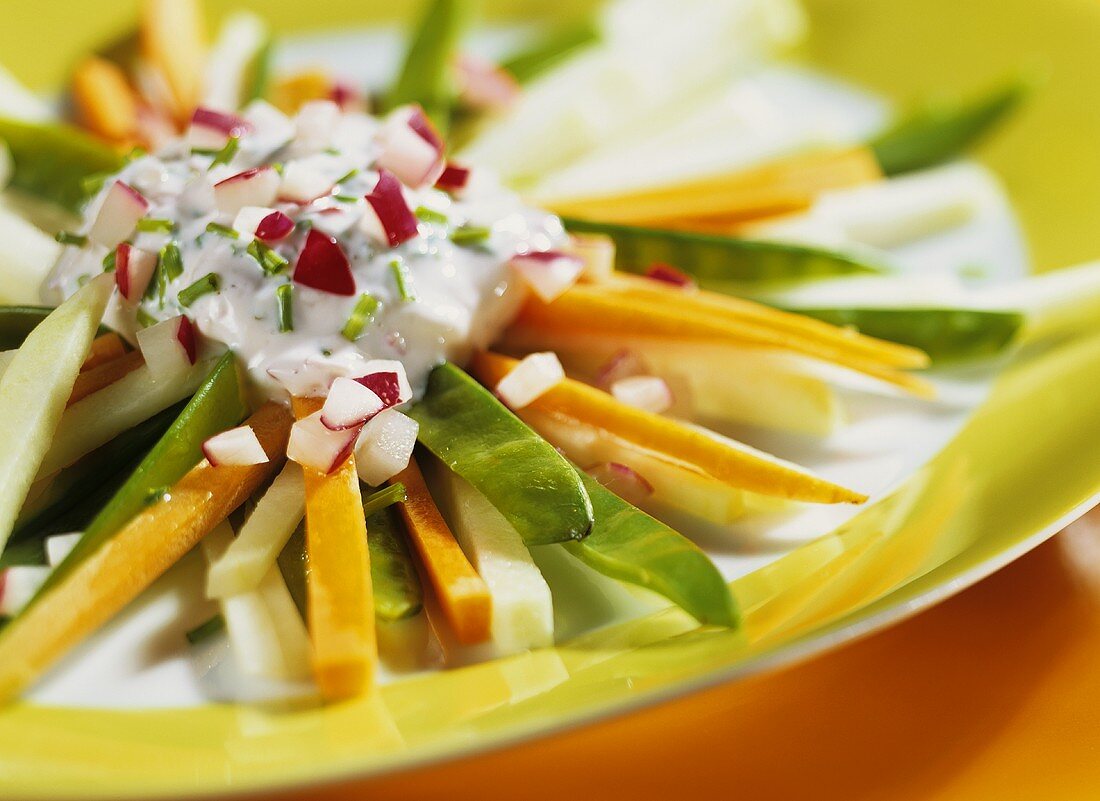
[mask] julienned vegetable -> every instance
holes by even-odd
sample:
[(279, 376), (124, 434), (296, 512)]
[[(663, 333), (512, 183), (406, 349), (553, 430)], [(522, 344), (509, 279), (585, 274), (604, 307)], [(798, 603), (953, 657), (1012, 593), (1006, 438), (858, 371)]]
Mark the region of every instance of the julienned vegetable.
[(580, 539), (588, 534), (594, 521), (591, 502), (583, 485), (569, 464), (547, 443), (516, 418), (485, 389), (454, 365), (445, 363), (432, 371), (424, 399), (411, 410), (410, 415), (420, 424), (419, 441), (449, 468), (489, 499), (519, 533), (528, 545), (552, 543)]
[(453, 66), (460, 39), (466, 29), (471, 11), (467, 0), (432, 0), (425, 9), (421, 22), (411, 38), (403, 66), (395, 84), (385, 98), (386, 106), (391, 109), (410, 103), (419, 103), (444, 132), (455, 94)]
[(396, 621), (416, 615), (422, 609), (422, 589), (405, 538), (404, 526), (393, 509), (388, 507), (366, 517), (368, 547), (376, 613), (379, 620)]

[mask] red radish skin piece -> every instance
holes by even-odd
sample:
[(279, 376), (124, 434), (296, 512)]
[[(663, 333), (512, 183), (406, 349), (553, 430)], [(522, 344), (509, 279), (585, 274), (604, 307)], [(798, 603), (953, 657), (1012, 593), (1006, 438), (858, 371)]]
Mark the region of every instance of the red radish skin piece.
[(587, 473), (603, 486), (624, 500), (635, 505), (642, 503), (653, 494), (654, 490), (652, 485), (640, 474), (626, 465), (619, 463), (611, 462), (597, 464), (586, 469)]
[(338, 105), (342, 111), (346, 111), (362, 110), (363, 104), (360, 95), (355, 88), (341, 81), (337, 81), (333, 85), (330, 95), (330, 100)]
[(324, 234), (314, 229), (309, 232), (306, 242), (298, 258), (293, 275), (293, 282), (321, 291), (342, 296), (353, 296), (356, 292), (356, 285), (347, 256), (335, 238)]
[(393, 408), (378, 413), (361, 429), (355, 449), (355, 463), (360, 480), (372, 486), (378, 486), (407, 467), (415, 446), (418, 432), (418, 423)]
[(182, 374), (197, 360), (197, 339), (193, 325), (187, 317), (181, 315), (138, 331), (136, 335), (138, 346), (149, 371), (155, 379)]
[(448, 163), (436, 183), (436, 188), (452, 193), (458, 193), (465, 189), (469, 183), (471, 172), (469, 168), (456, 165), (452, 163)]
[(544, 302), (550, 303), (566, 291), (576, 283), (584, 267), (582, 260), (572, 255), (554, 251), (538, 251), (525, 254), (518, 254), (510, 260), (509, 265), (524, 281), (531, 290)]
[(383, 169), (373, 190), (366, 197), (370, 213), (365, 213), (361, 225), (367, 235), (377, 239), (391, 247), (395, 247), (418, 236), (418, 220), (406, 202), (400, 182), (395, 175)]
[(177, 340), (183, 349), (190, 364), (193, 365), (197, 362), (197, 334), (191, 319), (185, 316), (178, 317), (178, 325), (176, 334)]
[(0, 572), (0, 615), (8, 617), (14, 616), (20, 612), (37, 592), (51, 572), (51, 567), (36, 565), (22, 565), (9, 567)]
[(354, 377), (354, 380), (366, 387), (380, 397), (386, 407), (397, 406), (411, 399), (412, 391), (404, 366), (400, 361), (375, 359), (368, 361), (366, 367), (359, 376)]
[(277, 194), (280, 200), (304, 205), (312, 202), (330, 193), (335, 185), (334, 181), (326, 175), (304, 163), (293, 161), (284, 166), (282, 175)]
[(354, 451), (357, 437), (360, 432), (359, 427), (341, 430), (332, 430), (325, 426), (321, 420), (322, 411), (318, 411), (311, 415), (295, 422), (292, 427), (287, 448), (287, 457), (303, 466), (329, 475), (340, 467)]
[(408, 110), (406, 122), (409, 127), (436, 150), (441, 155), (445, 147), (444, 141), (420, 105), (414, 105)]
[(238, 211), (231, 227), (242, 237), (246, 239), (256, 237), (256, 231), (263, 220), (277, 210), (273, 208), (260, 206), (245, 206)]
[(156, 254), (141, 250), (123, 242), (116, 247), (115, 272), (116, 284), (122, 298), (129, 303), (136, 303), (141, 300), (158, 263)]
[(654, 413), (659, 414), (668, 410), (674, 404), (674, 397), (667, 383), (661, 378), (654, 376), (634, 376), (620, 379), (611, 384), (610, 393), (618, 400), (630, 406)]
[(379, 138), (381, 149), (377, 162), (379, 168), (393, 173), (403, 183), (415, 189), (434, 184), (442, 173), (444, 166), (441, 149), (428, 137), (434, 134), (430, 128), (424, 128), (428, 135), (412, 127), (415, 116), (406, 121), (392, 118), (384, 128)]
[(480, 110), (505, 110), (515, 103), (521, 92), (520, 85), (512, 75), (491, 61), (469, 53), (460, 55), (456, 63), (460, 97), (467, 105)]
[(647, 278), (681, 288), (695, 288), (695, 282), (693, 278), (680, 270), (670, 265), (662, 263), (654, 263), (646, 270), (645, 275)]
[(518, 362), (514, 368), (498, 382), (495, 391), (498, 397), (510, 408), (514, 410), (522, 409), (559, 383), (565, 378), (564, 370), (556, 354), (552, 352), (542, 352), (528, 355)]
[(282, 241), (294, 230), (294, 221), (282, 211), (275, 210), (263, 218), (255, 230), (255, 237), (269, 244)]
[[(388, 406), (381, 397), (365, 385), (354, 379), (340, 377), (333, 382), (321, 411), (321, 423), (331, 430), (342, 430), (361, 427), (365, 422)], [(394, 390), (398, 385), (394, 374)]]
[(269, 458), (253, 429), (247, 425), (231, 429), (207, 439), (202, 446), (203, 454), (212, 466), (247, 466), (267, 463)]
[(136, 190), (122, 181), (115, 181), (108, 190), (89, 232), (89, 239), (111, 250), (132, 235), (139, 220), (144, 217), (149, 207), (149, 201)]
[(194, 148), (207, 149), (217, 149), (223, 147), (230, 137), (241, 137), (252, 132), (253, 126), (248, 121), (233, 114), (201, 107), (194, 110), (187, 136), (189, 145)]
[(650, 374), (649, 368), (642, 357), (635, 352), (627, 349), (621, 349), (612, 355), (605, 364), (600, 367), (595, 378), (596, 386), (609, 392), (612, 384), (621, 379)]
[(235, 216), (243, 208), (253, 206), (267, 207), (273, 203), (279, 190), (280, 180), (278, 173), (272, 167), (259, 167), (242, 172), (218, 182), (214, 187), (214, 196), (219, 211)]

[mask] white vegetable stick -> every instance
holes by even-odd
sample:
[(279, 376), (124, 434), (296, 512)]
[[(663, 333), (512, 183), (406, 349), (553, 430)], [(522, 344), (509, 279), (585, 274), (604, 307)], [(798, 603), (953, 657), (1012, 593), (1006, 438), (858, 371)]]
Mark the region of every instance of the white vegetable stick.
[(492, 640), (497, 655), (502, 656), (554, 644), (553, 605), (549, 587), (535, 564), (520, 535), (484, 496), (463, 479), (440, 465), (433, 465), (438, 480), (434, 485), (444, 487), (441, 493), (453, 532), (463, 550), (488, 586), (492, 602)]
[[(235, 661), (244, 674), (266, 678), (298, 681), (311, 677), (310, 648), (308, 633), (277, 567), (270, 567), (256, 590), (222, 599), (220, 603)], [(201, 542), (208, 565), (217, 562), (233, 542), (232, 527), (225, 520)]]
[(238, 536), (220, 557), (211, 564), (206, 587), (207, 596), (215, 599), (228, 597), (256, 589), (276, 561), (280, 552), (304, 516), (304, 484), (301, 466), (289, 460), (242, 526)]
[(39, 291), (62, 249), (61, 245), (21, 215), (0, 202), (0, 301), (12, 304), (35, 304), (39, 302)]
[(0, 485), (0, 550), (5, 545), (21, 507), (41, 465), (47, 462), (52, 440), (63, 418), (65, 406), (96, 331), (113, 288), (113, 277), (104, 275), (94, 279), (49, 315), (28, 336), (13, 358), (0, 383)]
[(143, 366), (101, 390), (88, 396), (66, 410), (56, 431), (52, 445), (41, 466), (38, 475), (43, 478), (68, 465), (122, 433), (194, 393), (211, 368), (210, 362), (199, 362), (184, 372), (167, 376), (160, 380), (153, 379), (147, 367)]
[(53, 568), (60, 564), (68, 554), (72, 551), (83, 535), (83, 532), (71, 532), (48, 537), (45, 542), (45, 548), (48, 565)]
[(204, 83), (203, 106), (224, 111), (236, 111), (243, 103), (244, 80), (249, 73), (251, 66), (268, 39), (269, 33), (266, 25), (261, 18), (251, 13), (243, 12), (231, 15), (223, 24), (216, 41), (208, 54)]

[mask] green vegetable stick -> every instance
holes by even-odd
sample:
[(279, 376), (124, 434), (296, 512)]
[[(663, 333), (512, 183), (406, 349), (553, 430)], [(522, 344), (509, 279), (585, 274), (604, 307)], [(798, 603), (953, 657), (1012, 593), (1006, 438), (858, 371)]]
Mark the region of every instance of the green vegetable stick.
[(744, 283), (780, 283), (824, 278), (844, 275), (883, 272), (885, 267), (853, 255), (799, 245), (759, 241), (730, 237), (588, 221), (564, 218), (567, 230), (578, 233), (594, 233), (608, 235), (615, 243), (617, 268), (625, 271), (642, 272), (655, 263), (668, 263), (693, 276), (702, 287), (712, 289)]
[(952, 308), (848, 308), (796, 307), (789, 310), (841, 326), (849, 326), (867, 335), (919, 348), (938, 362), (993, 356), (1008, 347), (1025, 322), (1025, 314), (1011, 311)]
[(393, 622), (416, 615), (422, 609), (422, 589), (406, 542), (403, 524), (397, 517), (394, 509), (390, 506), (366, 517), (368, 546), (376, 616), (383, 621)]
[(653, 591), (674, 602), (702, 623), (732, 627), (738, 626), (739, 618), (736, 603), (722, 575), (706, 554), (687, 538), (624, 501), (589, 476), (578, 470), (592, 500), (595, 516), (595, 524), (591, 534), (584, 540), (563, 545), (571, 554), (600, 573)]
[(969, 100), (950, 103), (929, 104), (897, 122), (872, 140), (869, 145), (874, 152), (884, 173), (889, 176), (930, 167), (959, 155), (972, 145), (1016, 108), (1031, 90), (1031, 81), (1018, 79)]
[(86, 194), (83, 182), (95, 174), (116, 172), (123, 165), (124, 159), (110, 147), (73, 128), (55, 124), (34, 123), (0, 118), (0, 138), (6, 142), (11, 152), (14, 167), (11, 182), (13, 187), (77, 213), (82, 207)]
[(440, 130), (445, 131), (448, 117), (456, 92), (452, 69), (461, 38), (467, 26), (471, 10), (469, 0), (433, 0), (426, 6), (424, 15), (414, 33), (397, 81), (385, 98), (386, 110), (410, 103), (419, 103)]
[(527, 83), (570, 57), (583, 47), (601, 40), (601, 31), (595, 18), (587, 18), (576, 23), (550, 32), (530, 45), (525, 49), (513, 55), (502, 63), (501, 67), (521, 83)]
[(408, 412), (420, 424), (419, 441), (453, 471), (479, 490), (521, 535), (528, 546), (581, 539), (587, 535), (593, 524), (592, 505), (584, 486), (571, 466), (553, 447), (512, 414), (494, 396), (456, 366), (446, 363), (432, 370), (424, 399)]
[(208, 438), (238, 424), (248, 412), (234, 355), (230, 352), (222, 357), (179, 416), (108, 503), (90, 523), (75, 547), (53, 572), (32, 600), (31, 604), (60, 581), (80, 562), (104, 544), (148, 503), (182, 477), (202, 459), (202, 444)]

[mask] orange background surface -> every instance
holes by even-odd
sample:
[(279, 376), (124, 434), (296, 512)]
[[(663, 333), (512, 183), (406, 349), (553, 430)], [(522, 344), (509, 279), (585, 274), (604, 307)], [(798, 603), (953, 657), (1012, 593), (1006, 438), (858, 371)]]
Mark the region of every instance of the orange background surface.
[(454, 763), (286, 798), (337, 800), (365, 799), (623, 799), (736, 798), (752, 801), (787, 799), (1006, 801), (1013, 799), (1068, 801), (1100, 799), (1100, 513), (1095, 513), (968, 591), (900, 625), (800, 665), (687, 697), (681, 700), (558, 736)]

